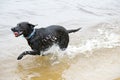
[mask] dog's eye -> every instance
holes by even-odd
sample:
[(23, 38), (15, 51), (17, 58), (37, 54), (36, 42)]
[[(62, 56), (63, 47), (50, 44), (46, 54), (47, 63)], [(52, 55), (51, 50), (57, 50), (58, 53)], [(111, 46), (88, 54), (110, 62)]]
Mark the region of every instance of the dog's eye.
[(17, 24), (17, 26), (21, 26), (21, 24)]
[(18, 25), (21, 26), (21, 24)]

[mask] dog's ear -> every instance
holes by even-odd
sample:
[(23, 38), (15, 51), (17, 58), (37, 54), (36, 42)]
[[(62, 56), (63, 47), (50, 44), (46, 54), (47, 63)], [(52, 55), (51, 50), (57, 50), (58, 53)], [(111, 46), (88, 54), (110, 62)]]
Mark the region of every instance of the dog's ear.
[(35, 24), (28, 23), (28, 25), (34, 28), (34, 27), (38, 25), (39, 24), (33, 25)]

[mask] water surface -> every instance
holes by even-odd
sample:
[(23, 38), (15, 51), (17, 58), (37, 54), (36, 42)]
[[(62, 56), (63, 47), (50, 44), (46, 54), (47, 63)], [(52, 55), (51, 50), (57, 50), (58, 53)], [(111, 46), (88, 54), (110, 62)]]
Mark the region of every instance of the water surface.
[[(35, 1), (29, 0), (0, 0), (0, 65), (1, 63), (0, 70), (0, 80), (120, 80), (120, 35), (120, 18), (119, 20), (120, 14), (120, 0), (106, 0), (102, 1), (98, 0), (33, 0)], [(26, 41), (22, 36), (18, 38), (15, 38), (13, 34), (10, 30), (10, 28), (16, 26), (17, 22), (18, 23), (23, 21), (27, 21), (30, 22), (34, 24), (38, 24), (39, 25), (35, 28), (47, 27), (46, 26), (55, 24), (64, 26), (65, 28), (70, 29), (82, 27), (82, 30), (78, 32), (71, 34), (70, 35), (70, 42), (68, 47), (66, 51), (60, 51), (57, 46), (54, 46), (48, 51), (44, 53), (49, 55), (47, 56), (29, 56), (31, 55), (25, 56), (22, 60), (18, 61), (17, 62), (17, 58), (19, 54), (26, 50), (31, 50)]]

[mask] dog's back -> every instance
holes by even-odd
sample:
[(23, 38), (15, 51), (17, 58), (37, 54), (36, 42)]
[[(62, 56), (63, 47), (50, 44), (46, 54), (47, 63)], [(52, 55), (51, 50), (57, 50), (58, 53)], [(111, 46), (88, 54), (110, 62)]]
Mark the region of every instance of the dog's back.
[[(50, 47), (54, 44), (60, 44), (60, 41), (62, 41), (62, 38), (66, 38), (65, 39), (69, 37), (66, 37), (66, 35), (68, 36), (67, 30), (61, 26), (53, 25), (51, 26), (46, 27), (48, 28), (44, 28), (36, 29), (36, 34), (35, 35), (36, 37), (39, 36), (38, 40), (39, 39), (40, 43), (37, 44), (41, 45), (40, 49), (41, 47), (41, 50), (45, 51), (43, 50), (48, 50), (46, 49)], [(37, 40), (33, 42), (37, 43), (38, 42), (39, 41)], [(67, 34), (65, 35), (63, 34)]]

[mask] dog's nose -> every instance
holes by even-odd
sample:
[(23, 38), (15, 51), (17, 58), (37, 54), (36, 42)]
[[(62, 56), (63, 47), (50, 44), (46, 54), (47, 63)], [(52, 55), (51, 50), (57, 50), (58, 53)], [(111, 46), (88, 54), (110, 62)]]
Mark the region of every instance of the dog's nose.
[(16, 30), (14, 29), (16, 28), (11, 28), (12, 31)]

